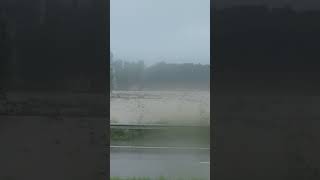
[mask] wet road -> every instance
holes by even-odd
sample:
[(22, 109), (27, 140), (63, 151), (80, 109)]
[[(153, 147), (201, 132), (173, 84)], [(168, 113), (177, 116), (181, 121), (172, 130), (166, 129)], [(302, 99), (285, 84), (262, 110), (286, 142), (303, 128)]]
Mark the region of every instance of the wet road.
[(161, 176), (172, 177), (199, 177), (207, 179), (210, 179), (210, 164), (209, 160), (210, 158), (210, 154), (209, 150), (180, 150), (148, 149), (133, 149), (111, 148), (110, 163), (110, 170), (111, 176), (120, 176), (124, 177), (127, 176), (142, 176), (157, 177)]

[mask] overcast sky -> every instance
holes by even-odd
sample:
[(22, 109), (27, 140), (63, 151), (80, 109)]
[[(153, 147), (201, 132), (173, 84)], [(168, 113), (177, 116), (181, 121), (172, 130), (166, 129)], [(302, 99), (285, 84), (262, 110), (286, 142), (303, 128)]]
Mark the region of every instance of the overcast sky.
[(151, 64), (155, 62), (164, 61), (171, 63), (184, 63), (191, 62), (205, 64), (210, 64), (210, 0), (111, 0), (111, 21), (110, 25), (111, 31), (111, 50), (116, 57), (128, 60), (144, 60), (147, 64)]

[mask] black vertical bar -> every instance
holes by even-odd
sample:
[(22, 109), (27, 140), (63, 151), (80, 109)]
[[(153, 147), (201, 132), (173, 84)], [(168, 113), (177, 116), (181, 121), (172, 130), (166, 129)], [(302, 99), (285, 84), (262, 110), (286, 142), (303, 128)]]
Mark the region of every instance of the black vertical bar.
[(107, 153), (107, 159), (106, 176), (109, 180), (110, 176), (110, 130), (111, 132), (110, 123), (111, 123), (110, 116), (110, 95), (111, 89), (110, 84), (110, 78), (109, 78), (112, 72), (110, 72), (110, 67), (111, 59), (110, 55), (111, 51), (110, 46), (110, 1), (112, 0), (101, 0), (106, 8), (106, 10), (101, 12), (105, 12), (105, 14), (101, 17), (105, 17), (104, 20), (105, 23), (106, 21), (107, 26), (105, 26), (106, 28), (106, 37), (103, 38), (105, 38), (107, 43), (106, 46), (106, 59), (108, 59), (107, 64), (108, 76), (107, 81), (107, 102), (108, 106), (107, 111), (108, 117), (108, 121), (106, 124), (106, 141), (107, 149), (106, 147)]
[(105, 150), (109, 143), (109, 72), (109, 0), (91, 0), (79, 1), (75, 8), (71, 1), (61, 0), (32, 0), (28, 1), (20, 0), (2, 0), (0, 4), (0, 123), (0, 179), (7, 180), (32, 179), (65, 180), (109, 179), (109, 152)]

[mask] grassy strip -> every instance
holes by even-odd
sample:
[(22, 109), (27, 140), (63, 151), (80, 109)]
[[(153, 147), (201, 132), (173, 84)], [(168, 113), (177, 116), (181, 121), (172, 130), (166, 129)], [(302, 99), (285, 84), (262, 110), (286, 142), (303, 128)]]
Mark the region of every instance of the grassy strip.
[(126, 142), (132, 141), (132, 142), (141, 140), (146, 142), (149, 141), (164, 139), (169, 139), (173, 140), (178, 138), (183, 139), (205, 143), (209, 143), (210, 141), (210, 133), (209, 131), (197, 130), (196, 131), (191, 129), (185, 130), (174, 129), (166, 130), (157, 130), (137, 129), (111, 129), (110, 136), (110, 140), (113, 142), (125, 141)]
[(110, 180), (207, 180), (204, 178), (200, 178), (194, 177), (184, 178), (180, 177), (176, 178), (170, 178), (162, 176), (156, 178), (146, 177), (124, 177), (126, 178), (122, 177), (111, 177)]
[(141, 138), (147, 135), (149, 133), (145, 130), (141, 129), (130, 130), (126, 129), (111, 129), (110, 138), (111, 140), (118, 141), (129, 141), (137, 138)]
[(111, 139), (117, 140), (115, 139), (124, 140), (129, 140), (133, 138), (140, 138), (146, 136), (152, 135), (171, 136), (175, 136), (180, 135), (194, 137), (209, 137), (210, 133), (210, 129), (201, 129), (190, 127), (186, 128), (176, 127), (170, 127), (172, 128), (164, 129), (121, 129), (111, 128)]

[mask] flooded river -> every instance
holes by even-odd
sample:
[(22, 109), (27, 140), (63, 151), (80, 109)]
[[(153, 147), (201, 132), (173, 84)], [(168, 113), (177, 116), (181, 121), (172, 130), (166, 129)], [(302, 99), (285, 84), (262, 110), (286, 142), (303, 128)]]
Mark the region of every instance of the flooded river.
[(116, 123), (205, 123), (209, 123), (210, 113), (210, 91), (115, 91), (111, 93), (111, 107), (110, 111), (111, 115), (111, 122)]

